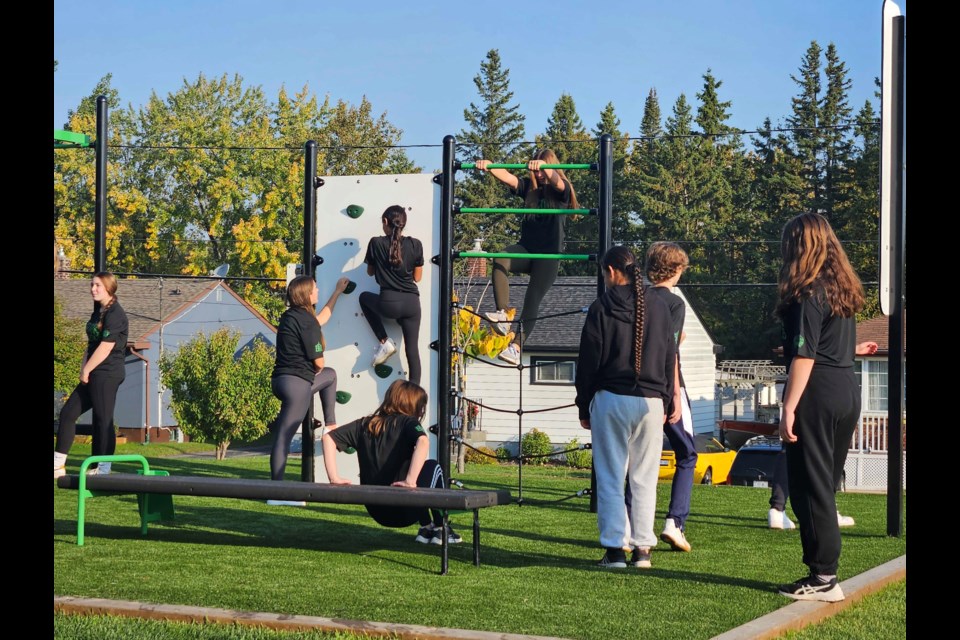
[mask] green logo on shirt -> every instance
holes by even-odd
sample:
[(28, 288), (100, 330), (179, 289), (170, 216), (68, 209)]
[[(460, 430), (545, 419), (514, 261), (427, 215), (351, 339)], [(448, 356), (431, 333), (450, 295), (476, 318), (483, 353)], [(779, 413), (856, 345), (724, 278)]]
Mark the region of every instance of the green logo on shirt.
[(322, 343), (317, 343), (315, 346), (315, 352), (318, 353), (323, 353), (323, 350)]
[(797, 349), (802, 348), (805, 342), (804, 338), (801, 334), (796, 337), (795, 343), (796, 341), (796, 345)]
[(415, 428), (416, 431), (420, 433), (425, 433), (424, 429), (423, 428), (420, 424), (417, 424)]

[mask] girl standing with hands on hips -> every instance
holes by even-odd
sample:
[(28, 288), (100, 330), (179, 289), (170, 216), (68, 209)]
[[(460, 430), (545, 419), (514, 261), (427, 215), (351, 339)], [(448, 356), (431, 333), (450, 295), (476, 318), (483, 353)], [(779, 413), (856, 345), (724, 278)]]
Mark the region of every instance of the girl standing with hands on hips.
[[(509, 306), (509, 287), (508, 274), (513, 273), (529, 273), (530, 277), (520, 317), (523, 323), (523, 340), (528, 339), (535, 326), (542, 300), (555, 281), (559, 270), (559, 260), (519, 258), (498, 258), (494, 260), (492, 277), (497, 311), (484, 314), (493, 329), (501, 335), (507, 335), (511, 327), (506, 311)], [(556, 155), (550, 148), (540, 152), (527, 163), (529, 177), (519, 178), (505, 169), (488, 169), (489, 160), (477, 160), (474, 167), (481, 171), (486, 171), (505, 184), (519, 197), (523, 199), (525, 208), (562, 209), (580, 208), (573, 187), (561, 169), (544, 169), (543, 164), (560, 164)], [(548, 214), (528, 214), (523, 216), (519, 243), (504, 248), (505, 253), (560, 253), (564, 248), (564, 215)], [(499, 354), (498, 358), (511, 364), (520, 364), (520, 345), (515, 341)]]
[[(334, 369), (324, 366), (325, 341), (320, 327), (330, 319), (338, 298), (350, 281), (346, 277), (338, 279), (333, 293), (320, 311), (315, 313), (318, 296), (317, 284), (312, 276), (302, 275), (292, 279), (287, 288), (287, 300), (289, 307), (281, 317), (277, 332), (276, 359), (271, 381), (273, 394), (282, 402), (278, 417), (268, 426), (274, 437), (270, 460), (272, 480), (283, 480), (286, 462), (294, 434), (306, 417), (313, 393), (320, 393), (325, 429), (336, 429), (335, 409), (337, 378)], [(300, 502), (268, 500), (268, 504), (294, 506), (302, 506)]]
[(373, 276), (380, 287), (380, 293), (364, 292), (360, 294), (359, 303), (367, 321), (380, 343), (375, 350), (372, 366), (380, 365), (398, 350), (393, 340), (388, 337), (382, 321), (383, 317), (396, 320), (401, 328), (408, 366), (409, 381), (419, 386), (422, 372), (419, 351), (419, 334), (421, 319), (421, 310), (418, 284), (422, 277), (424, 261), (421, 240), (402, 234), (407, 222), (407, 212), (401, 205), (394, 205), (387, 208), (382, 215), (383, 236), (371, 238), (364, 260), (367, 266), (367, 274)]
[(784, 227), (781, 243), (782, 264), (778, 283), (779, 301), (776, 312), (783, 322), (783, 345), (787, 374), (779, 431), (786, 450), (790, 501), (798, 521), (805, 564), (809, 567), (809, 575), (779, 588), (779, 593), (792, 599), (834, 602), (845, 599), (837, 578), (841, 542), (835, 496), (861, 406), (861, 393), (854, 373), (854, 356), (876, 353), (876, 342), (856, 343), (856, 314), (864, 305), (863, 287), (826, 217), (809, 212), (793, 218)]
[[(113, 455), (116, 447), (116, 434), (113, 421), (117, 392), (125, 377), (124, 355), (128, 336), (128, 319), (117, 298), (118, 280), (111, 272), (98, 272), (92, 277), (90, 288), (93, 305), (93, 311), (86, 327), (88, 343), (80, 373), (80, 381), (61, 409), (59, 427), (54, 455), (54, 478), (65, 475), (65, 463), (76, 434), (76, 420), (85, 412), (92, 409), (93, 432), (92, 455)], [(110, 474), (111, 462), (103, 462), (96, 466), (89, 466), (87, 473)]]

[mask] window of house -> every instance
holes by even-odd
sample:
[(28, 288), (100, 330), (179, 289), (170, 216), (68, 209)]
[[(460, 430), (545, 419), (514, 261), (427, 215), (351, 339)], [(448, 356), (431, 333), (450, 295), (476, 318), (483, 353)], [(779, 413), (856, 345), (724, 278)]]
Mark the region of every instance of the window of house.
[(857, 360), (855, 364), (855, 371), (862, 395), (862, 411), (886, 412), (888, 408), (888, 362), (884, 360)]
[(576, 361), (572, 359), (555, 358), (533, 357), (531, 361), (531, 384), (573, 385), (575, 381)]

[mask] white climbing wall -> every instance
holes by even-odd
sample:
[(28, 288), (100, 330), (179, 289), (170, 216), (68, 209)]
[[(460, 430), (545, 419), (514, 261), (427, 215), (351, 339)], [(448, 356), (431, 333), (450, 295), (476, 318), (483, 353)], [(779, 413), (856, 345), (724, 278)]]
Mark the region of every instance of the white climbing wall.
[[(430, 260), (440, 252), (440, 187), (433, 182), (433, 173), (392, 175), (323, 177), (324, 185), (317, 189), (316, 252), (324, 261), (316, 269), (320, 305), (324, 304), (332, 292), (337, 279), (345, 275), (357, 285), (355, 290), (340, 297), (332, 317), (322, 329), (326, 340), (325, 365), (336, 369), (339, 389), (352, 395), (348, 403), (337, 405), (337, 421), (341, 425), (374, 412), (379, 405), (388, 386), (398, 378), (407, 379), (407, 363), (399, 325), (394, 320), (384, 319), (384, 327), (399, 349), (386, 363), (393, 370), (385, 379), (376, 375), (371, 364), (373, 352), (378, 342), (362, 314), (358, 295), (363, 291), (379, 292), (374, 276), (368, 276), (363, 261), (370, 238), (383, 235), (381, 215), (387, 207), (396, 204), (406, 208), (408, 219), (404, 235), (420, 239), (424, 249), (423, 277), (419, 285), (422, 314), (419, 343), (422, 369), (421, 384), (430, 395), (423, 427), (436, 423), (438, 353), (428, 345), (438, 339), (439, 267)], [(337, 463), (341, 476), (359, 483), (359, 473), (355, 455), (339, 453)], [(327, 481), (318, 434), (315, 481)], [(358, 204), (364, 210), (357, 219), (348, 215), (347, 207)], [(436, 457), (436, 436), (431, 434), (431, 455)], [(316, 416), (322, 418), (321, 407), (315, 402)]]

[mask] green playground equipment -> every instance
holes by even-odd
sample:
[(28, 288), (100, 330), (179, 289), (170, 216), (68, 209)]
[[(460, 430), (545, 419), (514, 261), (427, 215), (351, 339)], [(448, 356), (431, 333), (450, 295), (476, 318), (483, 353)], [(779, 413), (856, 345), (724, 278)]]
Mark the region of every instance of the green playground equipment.
[(351, 204), (346, 207), (346, 211), (348, 216), (354, 219), (358, 218), (363, 214), (364, 209), (361, 205)]
[[(596, 163), (557, 163), (553, 164), (543, 164), (540, 168), (547, 169), (578, 170), (595, 170), (599, 167)], [(527, 163), (492, 163), (487, 165), (487, 169), (527, 169)], [(476, 163), (470, 162), (461, 162), (458, 167), (465, 170), (470, 169), (476, 169)]]
[(384, 379), (391, 375), (394, 369), (388, 365), (383, 364), (379, 364), (374, 367), (374, 371), (376, 375), (382, 379)]
[(89, 135), (62, 130), (54, 130), (54, 148), (86, 148), (91, 147), (93, 143)]
[(522, 253), (500, 252), (481, 252), (468, 251), (464, 252), (458, 252), (454, 255), (459, 258), (515, 258), (538, 259), (562, 260), (575, 261), (587, 261), (596, 260), (596, 254), (570, 254), (548, 253)]
[(344, 391), (336, 391), (336, 402), (339, 404), (345, 404), (349, 402), (353, 395), (348, 392)]
[(596, 215), (598, 210), (585, 208), (571, 209), (505, 208), (466, 207), (454, 207), (454, 213), (468, 214), (471, 213), (492, 213), (515, 214), (526, 215), (526, 214), (549, 215)]

